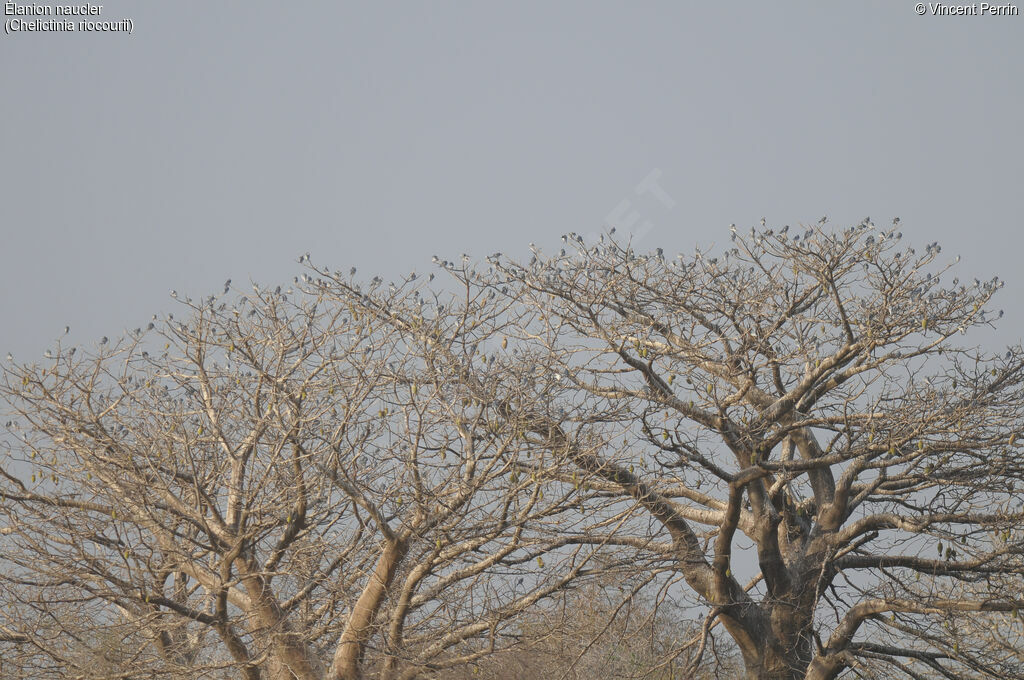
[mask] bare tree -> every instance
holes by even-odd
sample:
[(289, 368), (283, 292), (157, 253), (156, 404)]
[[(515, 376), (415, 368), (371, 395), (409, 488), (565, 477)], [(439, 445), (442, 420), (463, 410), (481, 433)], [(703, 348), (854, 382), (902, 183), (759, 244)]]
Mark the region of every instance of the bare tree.
[(725, 639), (707, 634), (686, 609), (675, 606), (670, 593), (677, 578), (661, 578), (656, 574), (633, 572), (632, 578), (604, 578), (601, 584), (589, 583), (551, 606), (538, 606), (518, 621), (522, 638), (518, 647), (485, 658), (472, 669), (451, 676), (452, 680), (511, 680), (519, 678), (547, 678), (553, 680), (587, 680), (595, 677), (604, 680), (732, 680), (742, 670), (734, 647)]
[[(304, 274), (304, 291), (259, 291), (229, 306), (230, 297), (185, 302), (189, 319), (150, 324), (92, 352), (61, 347), (43, 364), (13, 365), (5, 371), (2, 393), (16, 413), (0, 477), (4, 550), (0, 591), (6, 603), (0, 643), (16, 647), (5, 658), (4, 677), (134, 677), (144, 669), (145, 677), (353, 678), (412, 678), (459, 666), (515, 642), (513, 619), (585, 575), (600, 541), (580, 538), (578, 505), (588, 491), (568, 480), (555, 480), (544, 456), (507, 412), (500, 419), (486, 403), (518, 404), (525, 413), (539, 410), (544, 389), (524, 390), (502, 329), (504, 311), (495, 299), (425, 298), (411, 279), (386, 290), (376, 280), (365, 290), (346, 278), (314, 281)], [(487, 358), (475, 348), (491, 345)]]
[[(957, 343), (957, 336), (996, 320), (989, 306), (999, 281), (959, 283), (933, 243), (920, 254), (899, 245), (899, 234), (865, 223), (849, 230), (735, 234), (728, 252), (667, 260), (661, 251), (640, 255), (610, 234), (592, 246), (569, 234), (570, 250), (521, 265), (494, 254), (485, 268), (440, 261), (456, 287), (433, 293), (411, 274), (397, 284), (360, 286), (349, 276), (311, 266), (294, 290), (259, 291), (232, 307), (220, 297), (189, 303), (191, 317), (134, 333), (89, 352), (59, 347), (46, 362), (6, 368), (2, 392), (16, 413), (0, 477), (4, 555), (0, 641), (16, 676), (129, 677), (145, 666), (147, 676), (280, 678), (439, 677), (495, 662), (487, 657), (526, 641), (523, 614), (540, 620), (587, 578), (627, 570), (626, 584), (674, 574), (705, 617), (694, 637), (657, 647), (658, 658), (685, 659), (691, 672), (714, 659), (716, 632), (724, 628), (740, 653), (747, 677), (767, 680), (851, 677), (1020, 678), (1024, 480), (1017, 446), (1024, 400), (1024, 353), (1017, 347), (995, 357)], [(564, 652), (573, 622), (559, 619), (548, 642)], [(632, 620), (610, 616), (608, 629), (629, 632)]]
[[(668, 259), (661, 250), (642, 255), (610, 236), (593, 245), (567, 234), (570, 249), (548, 257), (538, 250), (529, 264), (502, 261), (476, 285), (507, 290), (520, 304), (533, 310), (528, 337), (559, 362), (564, 411), (558, 419), (536, 412), (530, 428), (590, 479), (590, 486), (635, 502), (652, 519), (648, 547), (659, 550), (740, 647), (748, 678), (817, 680), (840, 677), (1022, 677), (1019, 612), (1022, 600), (1024, 468), (1017, 448), (1024, 403), (1024, 356), (1018, 346), (997, 357), (957, 345), (957, 335), (992, 324), (998, 315), (988, 307), (1000, 281), (959, 282), (933, 243), (921, 253), (900, 246), (896, 229), (880, 230), (866, 222), (836, 233), (817, 227), (796, 235), (768, 230), (734, 235), (728, 251)], [(955, 627), (965, 616), (994, 634), (968, 642)], [(581, 424), (601, 421), (608, 437), (601, 448), (581, 436)], [(755, 577), (744, 584), (736, 573), (755, 561)]]

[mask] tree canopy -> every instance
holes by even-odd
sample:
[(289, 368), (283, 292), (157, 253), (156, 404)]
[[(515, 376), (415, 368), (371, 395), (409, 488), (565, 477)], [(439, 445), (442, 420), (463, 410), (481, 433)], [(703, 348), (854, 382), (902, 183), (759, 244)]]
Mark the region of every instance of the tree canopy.
[(917, 253), (895, 231), (865, 222), (852, 228), (735, 232), (728, 249), (672, 258), (659, 249), (644, 254), (610, 232), (593, 244), (568, 233), (559, 252), (520, 263), (496, 253), (483, 263), (439, 261), (445, 283), (411, 274), (390, 285), (311, 264), (294, 286), (181, 301), (187, 311), (91, 349), (57, 346), (45, 361), (8, 364), (0, 390), (13, 413), (0, 474), (4, 543), (0, 640), (15, 674), (129, 678), (139, 668), (167, 677), (415, 678), (489, 667), (485, 660), (524, 644), (540, 615), (588, 584), (616, 582), (626, 604), (637, 584), (656, 583), (698, 621), (680, 646), (680, 673), (712, 668), (726, 636), (737, 649), (747, 677), (760, 679), (1021, 677), (1023, 468), (1017, 446), (1024, 406), (1024, 354), (1019, 346), (988, 354), (964, 339), (1002, 315), (990, 306), (1001, 281), (961, 282), (936, 243)]

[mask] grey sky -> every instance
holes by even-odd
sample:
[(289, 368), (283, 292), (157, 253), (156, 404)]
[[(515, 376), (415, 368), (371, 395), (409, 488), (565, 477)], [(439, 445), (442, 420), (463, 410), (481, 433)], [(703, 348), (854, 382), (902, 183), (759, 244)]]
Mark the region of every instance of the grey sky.
[[(950, 257), (961, 253), (960, 277), (1001, 275), (1008, 283), (998, 300), (1007, 310), (999, 341), (1018, 342), (1024, 325), (1017, 303), (1024, 291), (1020, 262), (1024, 133), (1024, 17), (918, 17), (911, 1), (781, 3), (435, 2), (425, 3), (115, 2), (104, 2), (102, 19), (132, 18), (135, 34), (0, 34), (0, 236), (0, 349), (32, 361), (71, 323), (73, 342), (88, 344), (144, 322), (154, 312), (174, 310), (170, 288), (196, 296), (217, 292), (225, 279), (282, 284), (300, 271), (295, 256), (309, 250), (317, 263), (389, 277), (430, 266), (430, 255), (526, 254), (529, 241), (554, 248), (563, 231), (596, 232), (622, 200), (654, 226), (640, 245), (673, 252), (727, 240), (729, 223), (749, 228), (765, 216), (772, 225), (811, 223), (825, 213), (840, 227), (869, 215), (880, 225), (899, 215), (906, 238), (920, 247), (938, 239)], [(635, 185), (656, 169), (674, 208), (634, 192)]]

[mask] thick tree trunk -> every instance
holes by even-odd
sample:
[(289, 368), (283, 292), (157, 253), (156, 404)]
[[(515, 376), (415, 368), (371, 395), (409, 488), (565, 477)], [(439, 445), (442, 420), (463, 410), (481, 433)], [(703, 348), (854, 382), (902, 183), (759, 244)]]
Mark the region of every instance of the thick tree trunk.
[(372, 632), (373, 623), (397, 571), (408, 550), (408, 541), (399, 539), (388, 543), (378, 560), (375, 569), (353, 609), (341, 638), (326, 680), (362, 680), (361, 668), (366, 644)]
[(289, 628), (285, 616), (277, 602), (269, 596), (266, 583), (262, 577), (248, 574), (242, 580), (252, 604), (248, 616), (255, 631), (265, 631), (271, 636), (267, 643), (271, 651), (266, 667), (268, 680), (318, 680), (322, 675), (322, 668), (312, 659), (308, 649), (299, 636)]
[(741, 649), (746, 670), (745, 677), (749, 680), (805, 680), (809, 663), (807, 651), (803, 649), (789, 647), (780, 649), (766, 648), (761, 645), (759, 649), (753, 650)]
[(814, 649), (812, 643), (810, 620), (793, 602), (776, 601), (762, 605), (759, 625), (752, 627), (748, 625), (741, 628), (737, 622), (723, 618), (723, 622), (741, 651), (746, 671), (744, 677), (748, 680), (805, 680), (814, 658)]
[(839, 673), (847, 667), (845, 660), (838, 656), (828, 656), (815, 658), (809, 667), (805, 675), (805, 680), (835, 680), (839, 675)]

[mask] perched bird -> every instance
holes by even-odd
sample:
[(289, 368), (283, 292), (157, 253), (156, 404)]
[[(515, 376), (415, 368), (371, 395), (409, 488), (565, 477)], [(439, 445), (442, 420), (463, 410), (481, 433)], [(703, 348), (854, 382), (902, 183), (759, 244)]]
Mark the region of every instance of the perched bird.
[(354, 267), (351, 267), (349, 272), (350, 276), (354, 276), (356, 274), (357, 270), (357, 268), (353, 266)]
[(70, 327), (66, 325), (64, 328), (64, 333), (65, 335), (69, 333), (70, 331)]
[(108, 338), (107, 336), (103, 336), (99, 343), (100, 345), (104, 345), (107, 344), (108, 340)]
[(177, 298), (178, 294), (177, 291), (172, 289), (170, 292), (171, 297), (173, 298)]

